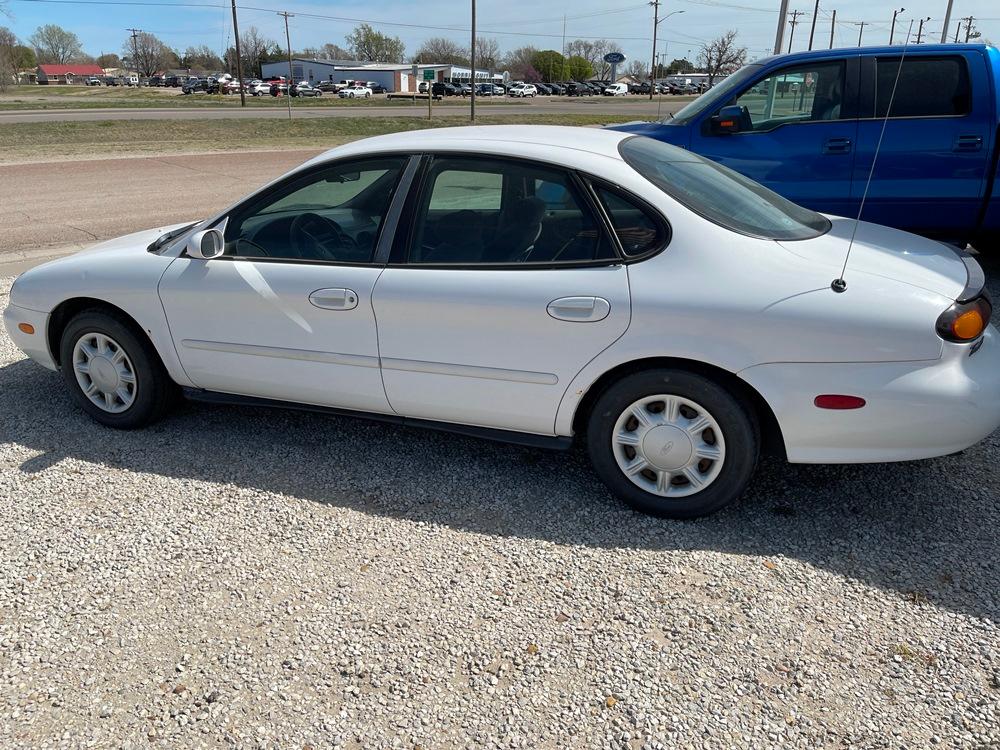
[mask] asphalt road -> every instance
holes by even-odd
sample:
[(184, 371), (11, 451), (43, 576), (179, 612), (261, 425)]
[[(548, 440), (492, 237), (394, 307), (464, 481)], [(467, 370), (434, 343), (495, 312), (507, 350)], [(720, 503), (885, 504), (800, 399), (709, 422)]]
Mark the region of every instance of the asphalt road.
[(94, 242), (149, 227), (197, 219), (222, 208), (316, 154), (319, 150), (260, 151), (246, 152), (0, 165), (0, 256), (0, 276), (16, 274), (45, 259), (72, 252)]
[[(228, 106), (197, 108), (121, 108), (0, 111), (0, 123), (23, 123), (65, 121), (132, 120), (169, 119), (183, 120), (202, 119), (262, 118), (283, 119), (288, 116), (285, 108), (246, 108)], [(638, 120), (675, 112), (689, 102), (665, 99), (661, 102), (635, 98), (621, 99), (609, 97), (595, 97), (579, 99), (536, 99), (525, 102), (479, 103), (477, 110), (484, 114), (497, 115), (600, 113), (620, 115), (634, 114)], [(426, 117), (426, 103), (393, 106), (327, 106), (319, 107), (293, 106), (293, 117), (302, 118), (329, 117), (392, 117), (399, 116)], [(468, 112), (468, 106), (440, 105), (437, 112), (459, 116)]]

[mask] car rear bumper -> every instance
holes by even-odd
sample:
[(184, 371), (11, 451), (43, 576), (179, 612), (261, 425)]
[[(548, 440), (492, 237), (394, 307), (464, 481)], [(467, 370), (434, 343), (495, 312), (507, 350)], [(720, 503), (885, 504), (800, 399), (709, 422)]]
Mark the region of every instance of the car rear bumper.
[[(929, 458), (965, 450), (992, 433), (1000, 424), (1000, 333), (990, 325), (977, 352), (970, 345), (944, 344), (942, 359), (932, 361), (881, 363), (777, 363), (754, 366), (738, 374), (758, 391), (772, 408), (781, 430), (788, 460), (794, 463), (855, 463), (899, 461)], [(834, 410), (817, 408), (812, 401), (820, 394), (843, 394), (863, 397), (867, 404), (860, 409)]]
[[(49, 314), (35, 311), (13, 305), (9, 305), (3, 312), (4, 324), (8, 335), (16, 346), (29, 357), (48, 369), (57, 370), (57, 366), (49, 350), (47, 339), (47, 326)], [(33, 334), (24, 333), (18, 327), (21, 323), (30, 325), (35, 329)]]

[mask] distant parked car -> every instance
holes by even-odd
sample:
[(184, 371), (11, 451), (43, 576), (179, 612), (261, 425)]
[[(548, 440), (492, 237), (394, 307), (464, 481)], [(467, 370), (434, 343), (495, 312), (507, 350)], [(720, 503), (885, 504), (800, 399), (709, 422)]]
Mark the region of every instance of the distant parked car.
[(492, 97), (495, 93), (494, 89), (495, 87), (491, 84), (478, 84), (476, 87), (476, 95), (484, 97)]
[(322, 91), (307, 82), (302, 82), (292, 86), (292, 96), (309, 97), (317, 97), (322, 96)]
[[(606, 96), (627, 96), (629, 92), (627, 84), (621, 83), (613, 83), (615, 84), (610, 84), (604, 88), (603, 95)], [(646, 87), (648, 93), (648, 84)]]
[(522, 98), (529, 97), (534, 97), (537, 95), (538, 91), (535, 85), (531, 84), (519, 84), (512, 87), (509, 92), (510, 96)]
[(101, 79), (93, 76), (86, 79), (85, 82), (85, 86), (100, 86), (104, 84)]
[(162, 87), (164, 84), (164, 80), (163, 76), (156, 75), (152, 76), (148, 79), (148, 85), (152, 87)]
[(189, 78), (187, 82), (182, 86), (182, 94), (208, 93), (210, 86), (207, 79), (193, 78)]
[(433, 84), (432, 88), (433, 96), (437, 97), (456, 96), (460, 95), (461, 92), (459, 87), (447, 81), (438, 81)]
[(258, 79), (251, 81), (247, 88), (247, 92), (254, 96), (262, 96), (270, 94), (270, 84)]
[(471, 96), (472, 92), (472, 88), (471, 84), (464, 83), (462, 84), (454, 84), (458, 87), (460, 95), (464, 97)]
[(356, 84), (340, 90), (338, 94), (340, 98), (369, 98), (373, 95), (371, 89), (366, 86)]
[(332, 81), (323, 81), (316, 84), (316, 88), (317, 88), (321, 91), (328, 93), (337, 93), (342, 86)]
[(593, 92), (584, 84), (577, 82), (569, 82), (566, 87), (566, 96), (575, 96), (579, 97), (586, 96), (592, 96)]
[(383, 85), (376, 82), (369, 81), (364, 85), (371, 90), (373, 94), (383, 94), (388, 93), (388, 89)]

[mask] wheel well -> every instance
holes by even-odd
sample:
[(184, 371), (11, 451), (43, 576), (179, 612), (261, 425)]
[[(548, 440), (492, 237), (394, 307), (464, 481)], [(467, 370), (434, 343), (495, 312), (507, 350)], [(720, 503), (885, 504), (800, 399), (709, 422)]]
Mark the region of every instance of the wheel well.
[(126, 312), (120, 308), (105, 301), (93, 298), (80, 297), (66, 300), (59, 304), (50, 315), (47, 330), (47, 341), (50, 352), (56, 364), (60, 366), (60, 344), (63, 332), (70, 321), (80, 313), (86, 310), (96, 310), (111, 314), (133, 330), (136, 334), (149, 341), (149, 336), (137, 322)]
[(596, 401), (611, 384), (626, 376), (642, 371), (660, 368), (681, 369), (704, 376), (742, 397), (756, 416), (761, 432), (763, 454), (786, 458), (785, 447), (780, 427), (768, 403), (752, 386), (729, 371), (702, 362), (680, 358), (661, 357), (637, 360), (621, 364), (601, 375), (588, 389), (575, 412), (573, 424), (574, 434), (581, 434), (585, 431), (587, 420)]

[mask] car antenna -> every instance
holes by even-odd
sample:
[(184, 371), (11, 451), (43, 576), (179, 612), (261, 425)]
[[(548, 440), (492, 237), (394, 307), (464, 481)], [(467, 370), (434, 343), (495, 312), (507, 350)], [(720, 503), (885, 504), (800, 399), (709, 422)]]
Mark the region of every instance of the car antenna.
[[(844, 277), (861, 218), (883, 140), (887, 124), (891, 111), (912, 30), (913, 20), (911, 19), (907, 35), (903, 45), (898, 67), (878, 140), (864, 191), (860, 203), (857, 215), (840, 275), (831, 282), (831, 289), (836, 293), (842, 293), (848, 288)], [(874, 100), (877, 107), (877, 69), (875, 79), (876, 90)]]

